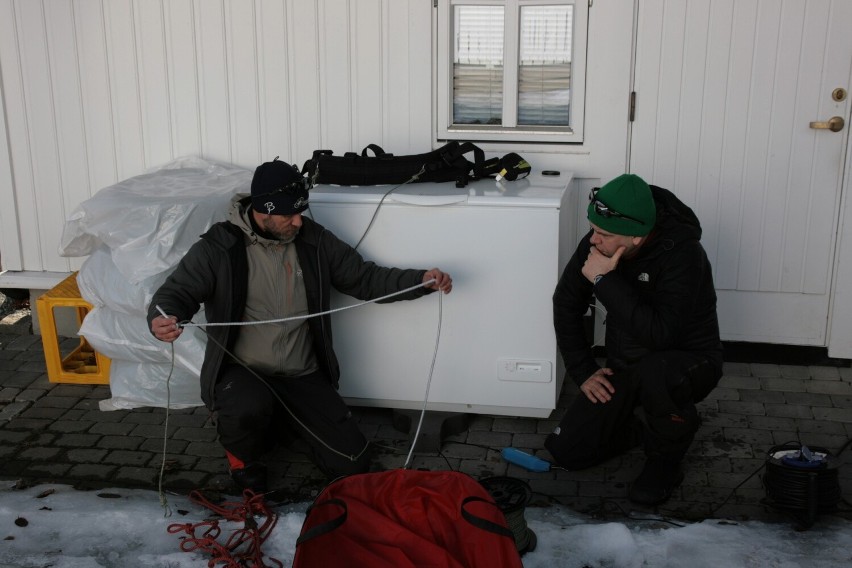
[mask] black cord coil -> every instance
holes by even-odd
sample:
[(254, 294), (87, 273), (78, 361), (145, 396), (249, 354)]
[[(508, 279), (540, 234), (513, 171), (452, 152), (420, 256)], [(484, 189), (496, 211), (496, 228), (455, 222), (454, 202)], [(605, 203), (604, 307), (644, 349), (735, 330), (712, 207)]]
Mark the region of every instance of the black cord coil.
[(838, 476), (839, 460), (824, 448), (790, 444), (774, 447), (769, 450), (766, 463), (766, 470), (763, 480), (767, 495), (767, 502), (772, 506), (789, 511), (807, 526), (812, 525), (818, 513), (831, 513), (837, 510), (842, 494)]
[(513, 533), (517, 550), (522, 555), (535, 549), (537, 542), (536, 534), (528, 527), (524, 515), (524, 510), (531, 498), (532, 492), (528, 484), (521, 480), (515, 478), (496, 476), (480, 480), (480, 484), (484, 486), (503, 513), (507, 521), (509, 528)]

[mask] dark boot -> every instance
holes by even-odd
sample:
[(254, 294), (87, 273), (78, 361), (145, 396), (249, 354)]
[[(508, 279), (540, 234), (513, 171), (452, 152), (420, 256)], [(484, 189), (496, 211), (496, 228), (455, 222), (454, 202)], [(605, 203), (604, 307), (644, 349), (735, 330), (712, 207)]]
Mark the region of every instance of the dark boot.
[(267, 467), (259, 463), (253, 463), (241, 468), (231, 469), (230, 473), (233, 481), (237, 488), (241, 491), (248, 489), (256, 493), (267, 493)]
[(628, 495), (629, 499), (635, 503), (646, 506), (657, 506), (670, 498), (674, 490), (683, 480), (684, 476), (680, 467), (680, 457), (674, 457), (662, 455), (652, 455), (647, 458), (644, 468), (631, 486)]

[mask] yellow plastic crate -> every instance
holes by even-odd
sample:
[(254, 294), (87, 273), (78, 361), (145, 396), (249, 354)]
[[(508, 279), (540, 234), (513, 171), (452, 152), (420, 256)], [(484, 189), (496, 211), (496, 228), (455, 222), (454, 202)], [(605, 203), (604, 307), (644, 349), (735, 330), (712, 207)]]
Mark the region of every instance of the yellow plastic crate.
[(38, 317), (41, 329), (43, 346), (49, 381), (59, 383), (94, 384), (109, 384), (109, 375), (110, 359), (94, 350), (84, 337), (80, 335), (80, 344), (66, 357), (62, 358), (60, 350), (54, 310), (59, 307), (76, 308), (77, 324), (82, 324), (83, 319), (93, 306), (81, 298), (77, 284), (75, 272), (36, 300)]

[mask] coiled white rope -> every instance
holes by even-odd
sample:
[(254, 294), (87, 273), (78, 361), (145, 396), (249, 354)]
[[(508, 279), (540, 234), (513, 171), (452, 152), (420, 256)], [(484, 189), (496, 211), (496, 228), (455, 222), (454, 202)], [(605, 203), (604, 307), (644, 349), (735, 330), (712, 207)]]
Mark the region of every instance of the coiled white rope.
[(269, 324), (282, 323), (290, 321), (305, 319), (322, 316), (369, 304), (378, 302), (396, 296), (401, 295), (436, 282), (434, 278), (420, 284), (389, 294), (370, 300), (365, 301), (360, 303), (311, 314), (287, 317), (283, 318), (255, 321), (231, 322), (216, 322), (208, 323), (180, 322), (176, 325), (180, 327), (208, 327), (231, 326), (243, 326)]

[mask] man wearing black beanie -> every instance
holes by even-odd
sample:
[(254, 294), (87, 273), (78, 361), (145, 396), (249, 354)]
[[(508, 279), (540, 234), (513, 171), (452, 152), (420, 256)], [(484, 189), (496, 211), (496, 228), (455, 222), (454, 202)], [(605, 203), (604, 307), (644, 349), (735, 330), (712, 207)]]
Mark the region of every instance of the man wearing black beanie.
[[(192, 246), (174, 271), (154, 295), (148, 309), (148, 320), (152, 334), (166, 343), (176, 340), (184, 330), (177, 323), (191, 319), (203, 304), (207, 323), (237, 322), (244, 325), (210, 326), (201, 374), (201, 398), (216, 417), (218, 434), (228, 460), (232, 479), (238, 488), (266, 492), (268, 473), (260, 458), (279, 441), (300, 437), (307, 446), (313, 461), (330, 478), (368, 471), (369, 445), (337, 390), (340, 369), (333, 348), (330, 315), (310, 316), (330, 309), (331, 288), (361, 300), (372, 300), (414, 287), (392, 300), (411, 300), (434, 291), (449, 293), (452, 289), (452, 277), (438, 269), (422, 270), (382, 267), (364, 260), (359, 253), (324, 227), (301, 214), (309, 206), (309, 182), (296, 167), (277, 159), (258, 166), (251, 181), (251, 195), (239, 194), (232, 199), (228, 220), (214, 225)], [(276, 324), (249, 325), (270, 320), (287, 320)]]
[[(643, 470), (631, 486), (627, 496), (636, 503), (652, 506), (665, 502), (682, 480), (681, 463), (700, 423), (695, 404), (707, 396), (722, 376), (722, 353), (711, 267), (700, 241), (701, 227), (693, 211), (666, 189), (648, 185), (640, 176), (625, 174), (592, 191), (587, 213), (592, 230), (584, 237), (563, 272), (553, 297), (556, 338), (568, 374), (581, 390), (554, 432), (548, 436), (544, 444), (559, 465), (571, 470), (589, 468), (642, 443), (647, 458)], [(584, 318), (594, 297), (604, 309), (605, 314), (607, 360), (603, 368), (597, 363), (585, 331)]]

